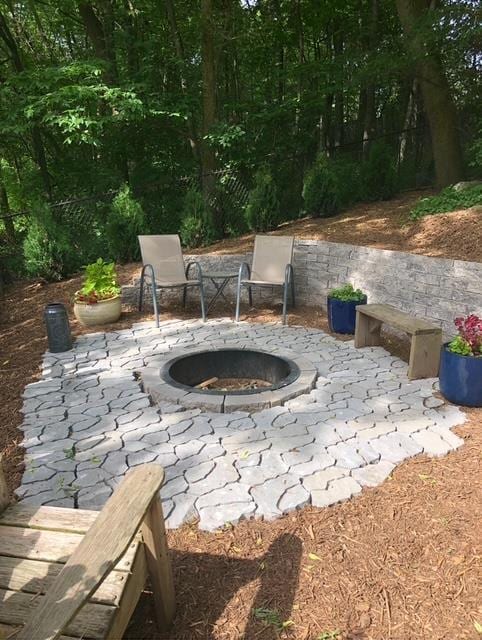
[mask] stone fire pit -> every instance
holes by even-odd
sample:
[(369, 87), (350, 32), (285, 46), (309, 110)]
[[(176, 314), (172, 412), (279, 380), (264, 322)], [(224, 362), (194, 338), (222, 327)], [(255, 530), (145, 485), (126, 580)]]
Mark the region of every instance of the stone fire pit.
[[(235, 411), (254, 411), (282, 405), (287, 401), (303, 394), (309, 393), (315, 384), (317, 373), (316, 367), (306, 358), (298, 355), (293, 351), (278, 349), (273, 353), (251, 348), (219, 348), (214, 346), (210, 349), (201, 350), (185, 349), (151, 360), (150, 365), (139, 372), (144, 388), (155, 402), (173, 402), (187, 408), (195, 407), (215, 412), (228, 413)], [(235, 380), (254, 381), (253, 388), (243, 389), (223, 389), (222, 384), (217, 388), (209, 388), (208, 382), (229, 381), (229, 386), (235, 386)]]

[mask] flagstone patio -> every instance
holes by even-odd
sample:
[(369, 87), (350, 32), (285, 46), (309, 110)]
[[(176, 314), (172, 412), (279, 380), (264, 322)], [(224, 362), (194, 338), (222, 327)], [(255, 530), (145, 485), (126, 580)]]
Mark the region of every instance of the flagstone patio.
[[(320, 330), (276, 324), (235, 323), (228, 319), (207, 321), (167, 321), (157, 330), (152, 322), (134, 325), (132, 329), (79, 336), (72, 351), (60, 354), (45, 353), (41, 380), (25, 387), (22, 425), (27, 466), (17, 495), (26, 503), (98, 508), (105, 502), (129, 468), (145, 462), (156, 462), (165, 467), (167, 481), (161, 493), (168, 526), (174, 528), (197, 517), (201, 528), (210, 530), (251, 517), (274, 518), (308, 504), (323, 507), (350, 498), (367, 486), (376, 486), (387, 478), (398, 463), (414, 455), (442, 456), (464, 444), (450, 429), (466, 419), (461, 410), (436, 397), (437, 379), (408, 381), (406, 364), (380, 347), (355, 350), (352, 341), (339, 341)], [(238, 411), (221, 414), (161, 401), (154, 405), (141, 386), (140, 374), (167, 353), (203, 347), (247, 346), (266, 350), (289, 349), (313, 363), (318, 373), (315, 389), (277, 406), (251, 413)]]

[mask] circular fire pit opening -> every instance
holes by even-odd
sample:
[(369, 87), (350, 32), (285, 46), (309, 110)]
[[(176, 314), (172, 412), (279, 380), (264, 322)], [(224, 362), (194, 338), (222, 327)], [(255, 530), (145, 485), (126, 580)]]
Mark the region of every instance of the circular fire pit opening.
[(221, 395), (240, 394), (245, 395), (254, 394), (268, 390), (278, 389), (293, 383), (300, 377), (300, 369), (295, 362), (287, 358), (273, 355), (265, 352), (243, 349), (220, 349), (218, 350), (208, 350), (180, 356), (166, 363), (161, 371), (161, 378), (172, 385), (185, 389), (194, 390), (198, 393), (213, 395)]

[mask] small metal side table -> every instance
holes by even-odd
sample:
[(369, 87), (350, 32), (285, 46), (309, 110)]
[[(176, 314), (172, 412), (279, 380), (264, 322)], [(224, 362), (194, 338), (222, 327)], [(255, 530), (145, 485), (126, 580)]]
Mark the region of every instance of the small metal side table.
[(207, 273), (203, 273), (203, 279), (209, 279), (213, 284), (216, 290), (215, 294), (210, 301), (207, 308), (207, 314), (211, 311), (217, 301), (221, 296), (227, 303), (228, 301), (224, 295), (224, 291), (230, 280), (236, 279), (238, 277), (238, 273), (228, 272), (209, 272)]

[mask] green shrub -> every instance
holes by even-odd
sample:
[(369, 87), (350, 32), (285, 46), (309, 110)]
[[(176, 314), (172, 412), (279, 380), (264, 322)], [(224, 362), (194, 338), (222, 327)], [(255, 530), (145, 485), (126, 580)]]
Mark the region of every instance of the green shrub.
[(75, 298), (79, 301), (94, 303), (100, 300), (108, 299), (119, 294), (121, 290), (118, 284), (116, 271), (114, 262), (106, 263), (102, 258), (98, 258), (95, 262), (86, 266), (83, 286)]
[(128, 185), (123, 185), (113, 200), (108, 215), (106, 225), (106, 235), (108, 250), (111, 256), (118, 261), (125, 262), (134, 261), (140, 259), (140, 252), (137, 236), (143, 233), (146, 227), (144, 213), (142, 207), (133, 197)]
[(351, 283), (347, 283), (347, 284), (329, 291), (328, 297), (336, 299), (341, 301), (348, 302), (361, 302), (365, 299), (365, 295), (362, 290), (358, 289), (355, 290)]
[(308, 172), (305, 178), (303, 190), (303, 195), (305, 210), (308, 215), (313, 215), (319, 217), (327, 217), (337, 214), (340, 208), (340, 200), (338, 178), (332, 162), (324, 156), (320, 156)]
[(26, 273), (31, 276), (40, 276), (50, 281), (59, 280), (77, 270), (81, 265), (82, 257), (76, 249), (68, 232), (68, 228), (59, 221), (55, 220), (51, 210), (47, 205), (42, 203), (34, 206), (26, 235), (23, 244), (23, 249)]
[(215, 234), (210, 212), (204, 201), (203, 195), (196, 189), (192, 188), (187, 191), (184, 201), (181, 226), (179, 232), (183, 245), (189, 247), (196, 247), (211, 243), (215, 238)]
[(269, 168), (264, 167), (256, 173), (253, 188), (249, 193), (248, 202), (245, 209), (245, 216), (247, 224), (250, 230), (257, 232), (259, 231), (264, 232), (275, 228), (280, 223), (280, 205), (276, 185), (273, 179)]
[(447, 187), (438, 194), (433, 196), (422, 198), (415, 205), (410, 212), (410, 219), (417, 220), (427, 215), (432, 215), (440, 213), (445, 213), (460, 209), (463, 209), (478, 205), (482, 205), (482, 183), (462, 190), (456, 190), (452, 187)]
[(371, 146), (367, 160), (362, 166), (361, 177), (361, 196), (363, 200), (373, 201), (390, 199), (398, 191), (398, 181), (395, 155), (391, 148), (385, 143), (380, 141), (375, 141)]

